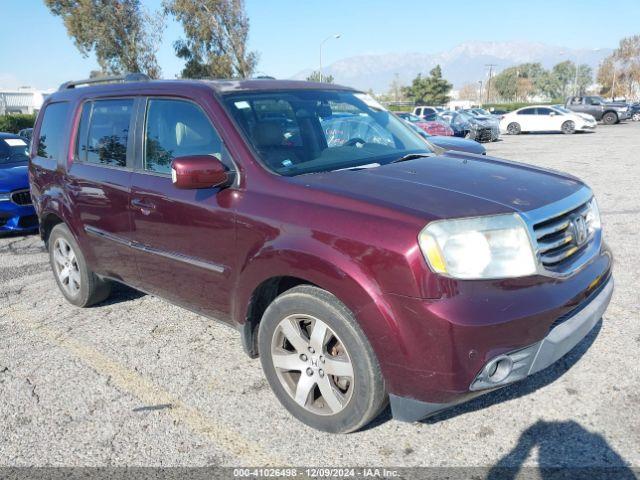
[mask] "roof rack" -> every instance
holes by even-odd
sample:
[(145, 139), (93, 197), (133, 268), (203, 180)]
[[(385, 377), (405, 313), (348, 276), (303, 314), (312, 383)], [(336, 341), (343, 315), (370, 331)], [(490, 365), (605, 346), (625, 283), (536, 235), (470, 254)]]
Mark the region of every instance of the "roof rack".
[(69, 81), (62, 84), (59, 88), (59, 90), (71, 89), (81, 85), (89, 85), (105, 83), (127, 82), (150, 81), (150, 77), (142, 73), (131, 73), (123, 75), (93, 78), (75, 81)]

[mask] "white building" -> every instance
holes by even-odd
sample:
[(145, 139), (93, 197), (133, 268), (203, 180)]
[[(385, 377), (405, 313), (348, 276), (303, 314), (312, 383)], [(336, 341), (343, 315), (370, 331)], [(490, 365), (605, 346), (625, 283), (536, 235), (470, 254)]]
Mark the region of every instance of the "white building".
[(0, 115), (11, 114), (31, 114), (35, 113), (40, 109), (45, 97), (45, 93), (26, 87), (15, 90), (6, 90), (0, 89)]

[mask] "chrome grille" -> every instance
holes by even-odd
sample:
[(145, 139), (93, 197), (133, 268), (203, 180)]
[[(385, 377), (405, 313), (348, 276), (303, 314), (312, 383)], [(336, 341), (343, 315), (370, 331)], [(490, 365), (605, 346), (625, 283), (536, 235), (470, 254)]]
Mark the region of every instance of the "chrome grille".
[(11, 193), (11, 201), (18, 205), (31, 205), (32, 201), (29, 190), (18, 190)]
[(589, 207), (587, 202), (568, 212), (553, 217), (538, 223), (533, 226), (540, 262), (546, 267), (551, 267), (559, 264), (567, 260), (589, 243), (590, 239), (586, 222), (586, 217)]

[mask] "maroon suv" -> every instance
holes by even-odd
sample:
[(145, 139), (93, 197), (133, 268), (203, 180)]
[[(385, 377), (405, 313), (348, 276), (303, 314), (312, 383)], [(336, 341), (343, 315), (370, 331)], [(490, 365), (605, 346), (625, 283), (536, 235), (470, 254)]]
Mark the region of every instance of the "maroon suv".
[(393, 416), (412, 422), (481, 394), (524, 378), (552, 364), (580, 342), (600, 319), (612, 295), (611, 254), (603, 241), (597, 205), (590, 189), (575, 177), (503, 160), (458, 152), (434, 153), (418, 135), (366, 94), (341, 86), (293, 81), (153, 81), (131, 76), (100, 85), (65, 84), (46, 100), (35, 127), (30, 168), (32, 193), (57, 284), (68, 301), (82, 308), (104, 300), (115, 280), (237, 327), (247, 354), (259, 358), (275, 395), (294, 416), (314, 428), (334, 432), (354, 431), (371, 421), (390, 400)]

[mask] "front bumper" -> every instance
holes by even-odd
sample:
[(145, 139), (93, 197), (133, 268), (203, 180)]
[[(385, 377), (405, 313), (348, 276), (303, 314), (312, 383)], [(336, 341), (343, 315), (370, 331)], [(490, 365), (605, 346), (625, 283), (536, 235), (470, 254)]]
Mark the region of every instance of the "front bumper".
[(614, 284), (611, 276), (607, 281), (589, 301), (566, 318), (558, 319), (543, 339), (526, 347), (497, 356), (486, 363), (469, 386), (467, 393), (452, 401), (445, 403), (432, 403), (390, 394), (390, 400), (393, 417), (399, 420), (411, 422), (419, 420), (469, 400), (479, 395), (523, 379), (550, 366), (574, 348), (593, 328), (601, 318), (611, 300)]
[(38, 227), (38, 221), (33, 205), (17, 205), (9, 201), (4, 201), (0, 203), (0, 232), (30, 232), (35, 231)]

